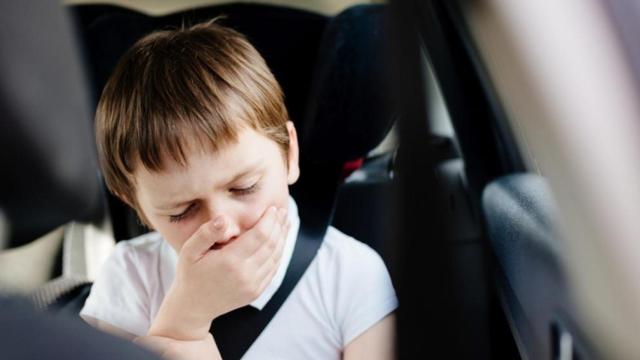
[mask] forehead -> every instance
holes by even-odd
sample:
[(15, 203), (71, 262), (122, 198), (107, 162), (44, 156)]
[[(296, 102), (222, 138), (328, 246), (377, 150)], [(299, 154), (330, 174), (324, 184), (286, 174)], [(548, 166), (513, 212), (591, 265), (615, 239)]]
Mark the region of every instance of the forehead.
[(165, 163), (163, 169), (157, 171), (151, 170), (139, 165), (134, 173), (135, 186), (139, 197), (151, 196), (173, 197), (198, 190), (204, 181), (209, 186), (222, 186), (231, 181), (239, 175), (255, 168), (275, 166), (277, 161), (282, 161), (282, 156), (278, 146), (274, 141), (251, 129), (244, 129), (239, 133), (236, 141), (225, 145), (215, 151), (199, 146), (192, 142), (185, 148), (185, 165), (181, 164), (169, 157), (165, 158)]

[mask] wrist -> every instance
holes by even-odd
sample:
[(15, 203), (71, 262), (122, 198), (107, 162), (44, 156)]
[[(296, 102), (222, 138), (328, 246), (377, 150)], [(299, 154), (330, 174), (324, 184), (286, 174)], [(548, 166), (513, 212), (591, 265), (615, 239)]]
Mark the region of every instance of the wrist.
[(174, 283), (166, 295), (156, 316), (148, 332), (148, 336), (161, 336), (186, 341), (201, 340), (205, 338), (209, 335), (209, 331), (213, 316), (207, 316), (204, 311), (198, 311), (196, 306), (189, 301), (190, 297), (178, 286)]

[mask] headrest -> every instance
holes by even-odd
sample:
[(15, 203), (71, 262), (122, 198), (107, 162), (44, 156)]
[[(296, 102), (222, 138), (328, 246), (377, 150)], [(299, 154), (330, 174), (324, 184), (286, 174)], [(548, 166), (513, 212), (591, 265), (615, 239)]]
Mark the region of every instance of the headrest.
[(88, 5), (79, 5), (72, 8), (78, 21), (93, 77), (96, 100), (119, 59), (138, 39), (153, 31), (198, 23), (223, 15), (220, 24), (230, 27), (244, 34), (263, 57), (283, 89), (285, 96), (285, 102), (292, 119), (298, 126), (302, 120), (317, 54), (317, 44), (320, 42), (328, 17), (306, 11), (270, 5), (254, 4), (228, 4), (203, 7), (157, 17), (114, 6)]
[(58, 2), (40, 1), (37, 6), (30, 2), (15, 1), (2, 8), (0, 19), (4, 29), (0, 33), (0, 109), (2, 129), (0, 136), (0, 207), (9, 221), (8, 247), (18, 246), (43, 234), (73, 219), (86, 219), (97, 215), (102, 207), (100, 186), (96, 164), (87, 92), (69, 20)]
[(250, 4), (232, 4), (199, 8), (159, 17), (149, 16), (135, 11), (113, 6), (80, 5), (73, 8), (80, 27), (93, 76), (96, 99), (120, 57), (136, 40), (155, 30), (203, 21), (223, 14), (227, 17), (220, 22), (243, 33), (262, 54), (283, 88), (288, 110), (300, 133), (303, 155), (312, 154), (312, 158), (334, 159), (340, 161), (361, 157), (380, 143), (391, 127), (393, 117), (389, 108), (389, 86), (386, 44), (385, 5), (362, 5), (349, 8), (329, 20), (324, 16), (304, 11), (268, 5)]
[(343, 162), (364, 156), (384, 139), (391, 127), (393, 120), (390, 103), (389, 92), (390, 88), (387, 44), (386, 7), (382, 5), (360, 5), (350, 8), (337, 15), (329, 22), (320, 48), (305, 120), (306, 127), (301, 136), (301, 149), (314, 160)]

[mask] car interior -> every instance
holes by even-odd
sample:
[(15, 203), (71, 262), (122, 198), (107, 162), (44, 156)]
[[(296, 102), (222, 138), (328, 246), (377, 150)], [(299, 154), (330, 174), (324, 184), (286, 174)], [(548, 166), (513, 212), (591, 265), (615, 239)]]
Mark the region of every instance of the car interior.
[[(106, 80), (121, 55), (138, 39), (154, 30), (191, 24), (222, 16), (221, 21), (245, 34), (264, 55), (268, 64), (283, 87), (292, 119), (300, 132), (302, 177), (291, 190), (297, 201), (304, 230), (313, 238), (323, 234), (332, 218), (339, 184), (348, 177), (349, 187), (341, 192), (342, 207), (349, 206), (361, 199), (373, 199), (380, 212), (389, 200), (390, 176), (393, 147), (386, 150), (375, 149), (391, 131), (393, 119), (381, 90), (387, 88), (388, 76), (380, 45), (384, 43), (385, 9), (382, 5), (353, 6), (331, 17), (279, 6), (252, 4), (232, 4), (193, 9), (160, 17), (152, 16), (117, 6), (89, 5), (76, 5), (68, 9), (79, 35), (81, 51), (88, 66), (89, 84), (93, 107)], [(133, 211), (102, 188), (96, 193), (106, 197), (105, 218), (91, 224), (71, 224), (65, 229), (62, 249), (58, 254), (62, 274), (35, 290), (30, 296), (39, 308), (78, 315), (92, 284), (77, 262), (88, 263), (87, 252), (98, 252), (90, 229), (106, 225), (112, 229), (114, 239), (129, 239), (149, 231), (143, 227)], [(239, 358), (242, 353), (224, 344), (255, 330), (254, 340), (279, 307), (272, 305), (274, 312), (262, 311), (254, 326), (249, 324), (247, 312), (216, 319), (215, 324), (219, 330), (224, 324), (225, 331), (220, 331), (229, 341), (218, 337), (216, 341), (225, 358)], [(375, 208), (363, 207), (356, 216), (343, 217), (342, 229), (372, 245), (380, 245), (379, 235), (364, 219), (370, 219)], [(350, 177), (354, 162), (358, 164), (359, 178)], [(289, 55), (291, 47), (302, 50), (295, 58)], [(371, 150), (378, 150), (378, 155), (368, 157)]]
[[(0, 159), (11, 172), (29, 174), (4, 179), (0, 207), (8, 222), (7, 242), (0, 254), (0, 291), (25, 296), (40, 310), (77, 318), (97, 273), (115, 244), (148, 232), (132, 210), (105, 189), (94, 157), (91, 116), (108, 77), (123, 53), (137, 40), (155, 30), (185, 26), (212, 19), (243, 33), (263, 56), (284, 91), (287, 108), (300, 136), (302, 177), (291, 189), (310, 238), (324, 233), (330, 224), (377, 250), (386, 263), (398, 295), (396, 354), (398, 358), (433, 357), (440, 353), (454, 359), (568, 359), (635, 358), (640, 352), (633, 335), (640, 320), (640, 290), (634, 279), (634, 232), (640, 226), (633, 216), (640, 199), (635, 190), (640, 142), (632, 136), (640, 124), (636, 110), (640, 51), (632, 40), (640, 8), (613, 0), (591, 0), (582, 8), (576, 1), (560, 6), (501, 4), (497, 1), (429, 1), (351, 2), (329, 5), (276, 2), (210, 2), (154, 11), (141, 2), (135, 6), (114, 2), (71, 1), (64, 4), (70, 35), (65, 41), (51, 42), (44, 37), (11, 61), (11, 75), (1, 80), (0, 95), (15, 93), (40, 106), (2, 100), (11, 131), (2, 134), (3, 144), (21, 149)], [(38, 93), (24, 85), (30, 69), (16, 65), (40, 53), (46, 58), (37, 75), (58, 87), (56, 92)], [(63, 172), (60, 158), (82, 163), (83, 182)], [(613, 114), (622, 125), (601, 126), (603, 114)], [(226, 321), (230, 331), (247, 332), (234, 317)], [(277, 309), (258, 320), (256, 337)], [(610, 156), (588, 152), (597, 141)], [(228, 358), (239, 358), (250, 342), (230, 352)], [(566, 59), (545, 48), (557, 44), (556, 51), (567, 47)], [(45, 15), (33, 9), (32, 22)], [(1, 42), (11, 43), (10, 32)]]

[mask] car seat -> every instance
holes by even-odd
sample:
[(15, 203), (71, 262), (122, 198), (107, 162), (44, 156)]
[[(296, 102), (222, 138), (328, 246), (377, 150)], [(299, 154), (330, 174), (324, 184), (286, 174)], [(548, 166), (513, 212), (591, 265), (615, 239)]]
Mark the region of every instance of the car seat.
[[(381, 5), (355, 6), (331, 18), (298, 10), (262, 5), (235, 4), (201, 8), (161, 17), (153, 17), (118, 7), (95, 5), (84, 5), (72, 7), (85, 48), (85, 52), (93, 80), (94, 95), (98, 94), (119, 57), (136, 40), (153, 29), (179, 25), (183, 22), (195, 22), (213, 17), (223, 13), (227, 15), (226, 24), (244, 32), (264, 56), (283, 87), (292, 118), (300, 132), (301, 152), (301, 178), (291, 191), (298, 204), (300, 217), (311, 223), (329, 223), (345, 162), (363, 157), (383, 139), (391, 127), (392, 117), (388, 111), (379, 112), (385, 102), (384, 83), (377, 76), (382, 74), (383, 62), (367, 62), (375, 48), (376, 41), (382, 41), (382, 28), (378, 27), (385, 7)], [(69, 286), (60, 282), (57, 290), (40, 301), (42, 306), (51, 309), (64, 309), (77, 314), (89, 290), (89, 286)], [(112, 197), (109, 201), (111, 219), (117, 241), (140, 235), (145, 229), (134, 225), (135, 214)], [(344, 96), (338, 101), (334, 96), (338, 89)], [(293, 50), (299, 51), (299, 57), (290, 56)], [(371, 88), (370, 92), (361, 91), (364, 87)], [(374, 102), (378, 107), (367, 106)], [(359, 47), (361, 41), (365, 46)]]
[[(162, 16), (153, 16), (116, 6), (92, 5), (77, 5), (70, 8), (75, 18), (84, 49), (88, 67), (92, 80), (93, 99), (96, 105), (104, 86), (113, 69), (124, 52), (139, 39), (152, 31), (202, 22), (222, 15), (221, 24), (231, 27), (246, 35), (249, 40), (263, 56), (282, 87), (290, 117), (297, 127), (301, 127), (319, 42), (328, 18), (322, 15), (284, 7), (254, 4), (226, 4), (199, 8)], [(134, 212), (118, 199), (109, 194), (108, 201), (116, 241), (132, 238), (148, 231), (138, 220)]]

